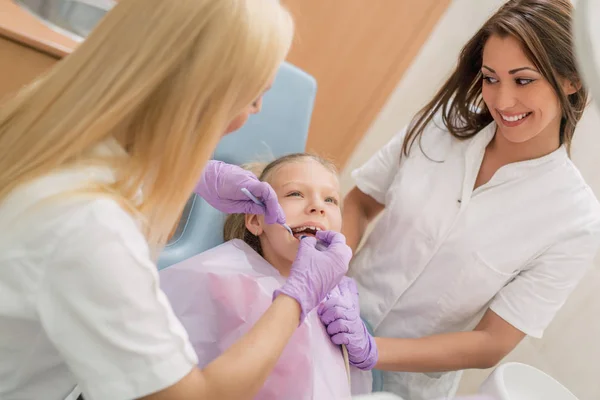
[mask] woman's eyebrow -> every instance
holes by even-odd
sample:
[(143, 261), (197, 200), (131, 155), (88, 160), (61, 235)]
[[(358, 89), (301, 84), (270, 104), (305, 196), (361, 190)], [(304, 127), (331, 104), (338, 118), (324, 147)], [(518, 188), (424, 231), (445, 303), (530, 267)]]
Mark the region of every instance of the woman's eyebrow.
[[(539, 73), (535, 68), (526, 66), (525, 67), (521, 67), (510, 70), (509, 69), (509, 74), (513, 75), (514, 74), (521, 71), (525, 70), (529, 70), (535, 72), (535, 73)], [(493, 73), (495, 73), (497, 72), (493, 69), (485, 65), (483, 65), (482, 68), (484, 68), (488, 70)]]
[(529, 70), (536, 73), (539, 73), (536, 69), (532, 67), (529, 67), (525, 66), (527, 67), (522, 67), (510, 70), (509, 73), (511, 75), (524, 70)]

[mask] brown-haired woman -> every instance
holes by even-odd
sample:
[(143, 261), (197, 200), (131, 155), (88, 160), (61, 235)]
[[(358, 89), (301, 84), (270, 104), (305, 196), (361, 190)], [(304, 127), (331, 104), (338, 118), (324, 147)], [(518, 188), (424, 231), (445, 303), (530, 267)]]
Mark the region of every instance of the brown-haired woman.
[(510, 0), (498, 10), (463, 48), (453, 74), (412, 122), (353, 175), (358, 186), (345, 198), (344, 233), (355, 250), (369, 222), (383, 211), (381, 219), (350, 266), (350, 274), (358, 282), (363, 316), (373, 327), (376, 338), (369, 336), (353, 310), (345, 310), (337, 297), (329, 300), (321, 316), (335, 343), (347, 343), (352, 362), (359, 363), (378, 347), (380, 357), (375, 367), (384, 371), (384, 388), (412, 400), (420, 400), (452, 395), (458, 386), (459, 374), (443, 372), (494, 366), (527, 335), (539, 338), (591, 264), (600, 240), (600, 204), (568, 156), (574, 131), (587, 103), (587, 92), (581, 85), (574, 54), (571, 29), (573, 8), (569, 0)]

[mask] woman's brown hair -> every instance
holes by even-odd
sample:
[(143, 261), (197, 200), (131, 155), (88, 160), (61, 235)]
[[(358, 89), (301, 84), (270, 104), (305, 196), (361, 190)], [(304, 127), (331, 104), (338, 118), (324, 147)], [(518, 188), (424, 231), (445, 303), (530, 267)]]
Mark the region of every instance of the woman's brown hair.
[[(332, 172), (337, 175), (338, 173), (336, 166), (330, 161), (316, 155), (309, 153), (292, 153), (278, 158), (267, 164), (253, 163), (242, 166), (252, 172), (262, 181), (269, 182), (273, 175), (283, 165), (294, 162), (300, 162), (309, 159), (317, 162)], [(259, 237), (255, 235), (246, 228), (245, 219), (245, 214), (231, 214), (226, 218), (223, 230), (224, 241), (236, 239), (241, 239), (254, 249), (258, 253), (262, 256), (262, 249), (260, 243)]]
[(455, 70), (433, 98), (414, 118), (408, 130), (403, 144), (402, 153), (407, 156), (417, 138), (422, 152), (421, 138), (425, 128), (441, 110), (441, 118), (449, 133), (460, 139), (471, 138), (493, 121), (493, 117), (483, 101), (482, 94), (482, 83), (483, 77), (481, 71), (484, 45), (493, 34), (502, 37), (512, 36), (520, 42), (525, 53), (553, 88), (559, 99), (563, 114), (560, 129), (560, 143), (565, 145), (569, 152), (575, 128), (587, 104), (588, 92), (583, 87), (571, 95), (566, 95), (562, 90), (560, 82), (562, 77), (577, 85), (580, 85), (580, 76), (577, 70), (573, 43), (572, 22), (573, 7), (570, 0), (510, 0), (503, 5), (479, 30), (462, 49)]

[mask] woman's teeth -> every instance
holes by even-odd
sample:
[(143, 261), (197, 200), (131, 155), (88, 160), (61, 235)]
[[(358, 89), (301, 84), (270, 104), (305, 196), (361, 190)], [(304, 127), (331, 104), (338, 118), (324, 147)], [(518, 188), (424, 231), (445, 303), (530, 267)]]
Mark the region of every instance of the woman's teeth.
[(525, 113), (521, 114), (512, 116), (506, 116), (502, 114), (500, 114), (503, 120), (510, 122), (515, 122), (524, 118), (530, 114), (531, 113)]

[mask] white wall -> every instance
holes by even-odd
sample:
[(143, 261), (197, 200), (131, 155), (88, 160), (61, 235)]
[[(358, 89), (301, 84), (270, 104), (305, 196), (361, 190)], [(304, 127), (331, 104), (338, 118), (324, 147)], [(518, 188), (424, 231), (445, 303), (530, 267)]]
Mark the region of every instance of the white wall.
[(467, 41), (504, 0), (453, 0), (445, 14), (440, 20), (428, 40), (421, 49), (414, 62), (408, 69), (376, 119), (348, 162), (346, 167), (342, 174), (342, 186), (348, 190), (352, 183), (349, 175), (352, 169), (362, 164), (371, 155), (391, 138), (393, 134), (403, 128), (423, 105), (428, 102), (451, 71), (461, 48)]
[[(454, 0), (411, 66), (354, 153), (342, 175), (342, 184), (345, 191), (352, 187), (350, 171), (364, 162), (396, 132), (404, 126), (418, 109), (428, 101), (452, 69), (461, 47), (487, 18), (505, 0)], [(595, 265), (550, 326), (542, 340), (526, 339), (507, 359), (523, 362), (540, 368), (556, 378), (583, 400), (600, 399), (600, 385), (598, 376), (600, 355), (600, 256)], [(600, 114), (592, 104), (585, 114), (577, 130), (573, 147), (573, 159), (596, 194), (600, 195)], [(474, 393), (490, 371), (467, 371), (461, 385), (461, 393)]]

